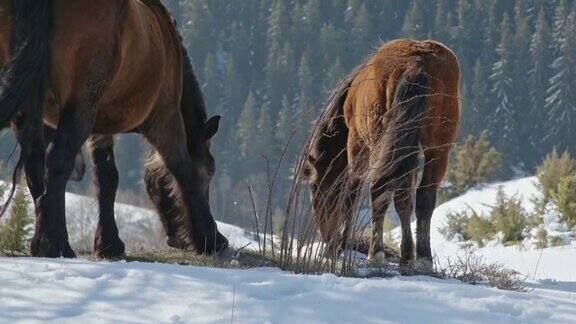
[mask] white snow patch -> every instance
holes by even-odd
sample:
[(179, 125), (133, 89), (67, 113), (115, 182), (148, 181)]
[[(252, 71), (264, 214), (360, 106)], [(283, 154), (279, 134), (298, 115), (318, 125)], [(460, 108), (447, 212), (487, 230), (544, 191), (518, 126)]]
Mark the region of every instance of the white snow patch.
[[(498, 263), (510, 269), (514, 269), (530, 279), (550, 279), (569, 282), (576, 282), (576, 244), (572, 243), (566, 246), (535, 249), (530, 244), (515, 246), (504, 246), (496, 240), (481, 248), (472, 248), (472, 252), (483, 259), (487, 264)], [(529, 212), (535, 208), (530, 200), (540, 194), (536, 185), (537, 180), (534, 176), (500, 183), (492, 184), (478, 189), (474, 189), (461, 196), (451, 200), (437, 207), (433, 213), (431, 228), (431, 243), (433, 252), (440, 262), (471, 251), (461, 249), (462, 243), (455, 241), (447, 241), (439, 231), (446, 224), (446, 216), (451, 212), (459, 212), (471, 208), (480, 214), (489, 212), (490, 206), (495, 204), (497, 190), (500, 186), (508, 197), (514, 196), (522, 200), (523, 207)], [(558, 222), (558, 216), (548, 215), (545, 221), (545, 226), (556, 229), (557, 231), (564, 230)], [(400, 238), (400, 232), (398, 227), (394, 232), (396, 238)], [(413, 223), (413, 230), (417, 227)]]
[(47, 322), (70, 323), (222, 323), (226, 322), (243, 323), (453, 323), (473, 322), (508, 323), (514, 322), (531, 323), (564, 323), (576, 320), (575, 284), (549, 282), (529, 293), (507, 292), (485, 287), (468, 285), (452, 280), (443, 280), (424, 277), (410, 277), (386, 279), (362, 279), (338, 278), (333, 275), (310, 276), (289, 274), (275, 269), (236, 270), (205, 268), (164, 264), (91, 262), (84, 260), (52, 260), (28, 258), (0, 258), (0, 322), (8, 323), (17, 322), (42, 323)]

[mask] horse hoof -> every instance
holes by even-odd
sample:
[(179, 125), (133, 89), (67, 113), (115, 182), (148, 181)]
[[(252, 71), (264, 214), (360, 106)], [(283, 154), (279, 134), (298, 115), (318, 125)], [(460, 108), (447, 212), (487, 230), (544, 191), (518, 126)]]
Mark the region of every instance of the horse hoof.
[(219, 232), (217, 232), (215, 248), (215, 252), (219, 254), (225, 252), (227, 249), (228, 251), (229, 243), (228, 239)]
[(166, 239), (166, 243), (169, 247), (177, 249), (186, 249), (188, 246), (188, 244), (187, 244), (177, 237), (167, 237)]
[(101, 240), (97, 240), (94, 247), (94, 251), (97, 257), (104, 259), (110, 259), (120, 257), (125, 254), (125, 244), (118, 238), (111, 241), (112, 242), (108, 242)]
[(433, 273), (433, 263), (432, 259), (428, 258), (418, 258), (412, 263), (414, 271), (418, 273), (428, 274), (429, 273)]
[(224, 237), (221, 233), (217, 232), (215, 236), (209, 237), (204, 237), (204, 239), (199, 242), (196, 240), (191, 249), (195, 251), (199, 254), (217, 254), (228, 249), (229, 243), (226, 237)]
[(38, 234), (33, 237), (31, 244), (31, 256), (36, 257), (59, 258), (59, 257), (70, 258), (75, 258), (76, 255), (70, 246), (68, 241), (66, 239), (56, 238), (52, 238), (47, 235), (43, 234)]
[(381, 266), (385, 264), (386, 262), (386, 257), (384, 252), (377, 252), (377, 253), (369, 255), (367, 260), (368, 264), (375, 266)]

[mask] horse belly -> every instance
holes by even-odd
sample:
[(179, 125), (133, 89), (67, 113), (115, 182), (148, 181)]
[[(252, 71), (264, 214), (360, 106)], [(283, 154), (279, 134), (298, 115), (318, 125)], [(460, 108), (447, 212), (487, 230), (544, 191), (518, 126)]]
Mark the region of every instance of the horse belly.
[(145, 122), (149, 115), (152, 107), (143, 103), (143, 105), (133, 104), (129, 105), (123, 104), (110, 104), (98, 106), (97, 110), (97, 114), (94, 126), (93, 133), (102, 134), (112, 134), (129, 132), (133, 131)]

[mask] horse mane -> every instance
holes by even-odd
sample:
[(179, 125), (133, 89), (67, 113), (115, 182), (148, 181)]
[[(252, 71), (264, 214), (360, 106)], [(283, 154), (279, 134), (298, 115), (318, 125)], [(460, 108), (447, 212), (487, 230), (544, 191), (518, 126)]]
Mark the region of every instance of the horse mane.
[[(202, 122), (202, 126), (207, 120), (207, 116), (205, 99), (199, 83), (194, 71), (191, 61), (185, 46), (181, 44), (182, 49), (183, 69), (183, 96), (181, 105), (183, 106), (189, 104), (193, 107), (192, 111), (196, 120)], [(180, 39), (182, 43), (182, 37), (180, 35)]]
[[(205, 100), (199, 83), (196, 77), (188, 52), (183, 43), (183, 38), (178, 29), (176, 20), (170, 12), (160, 0), (138, 0), (164, 17), (173, 25), (174, 34), (178, 39), (181, 49), (183, 73), (183, 88), (181, 104), (182, 111), (184, 115), (187, 130), (194, 131), (198, 128), (202, 130), (205, 122), (207, 121), (207, 116)], [(193, 121), (199, 122), (201, 125), (188, 125)]]
[(371, 56), (370, 54), (362, 63), (352, 69), (352, 71), (347, 75), (330, 91), (328, 99), (326, 103), (326, 107), (324, 111), (317, 120), (309, 137), (308, 145), (310, 150), (314, 150), (322, 136), (326, 137), (326, 136), (330, 137), (335, 135), (342, 130), (348, 131), (344, 119), (344, 104), (347, 98), (348, 92), (351, 87), (354, 80), (358, 74), (366, 65)]

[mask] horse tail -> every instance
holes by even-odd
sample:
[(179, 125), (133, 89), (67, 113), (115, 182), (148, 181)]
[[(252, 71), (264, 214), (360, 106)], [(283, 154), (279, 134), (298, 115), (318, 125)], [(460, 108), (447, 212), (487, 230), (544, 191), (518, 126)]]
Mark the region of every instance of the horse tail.
[(381, 143), (382, 160), (378, 161), (382, 167), (375, 169), (382, 173), (374, 175), (386, 181), (384, 185), (391, 190), (395, 190), (405, 177), (418, 168), (419, 147), (423, 116), (426, 106), (427, 75), (422, 64), (418, 64), (417, 66), (410, 68), (404, 72), (396, 87), (392, 105), (389, 110), (388, 126)]
[[(10, 201), (15, 189), (15, 185), (19, 180), (20, 172), (29, 154), (31, 137), (32, 133), (42, 127), (42, 117), (49, 76), (49, 68), (51, 60), (51, 47), (55, 16), (54, 11), (54, 0), (12, 0), (10, 4), (11, 12), (10, 57), (5, 66), (0, 77), (0, 125), (7, 125), (20, 111), (25, 100), (27, 104), (20, 127), (21, 134), (20, 143), (21, 147), (20, 156), (13, 175), (13, 187), (8, 201)], [(7, 201), (1, 215), (6, 211)]]

